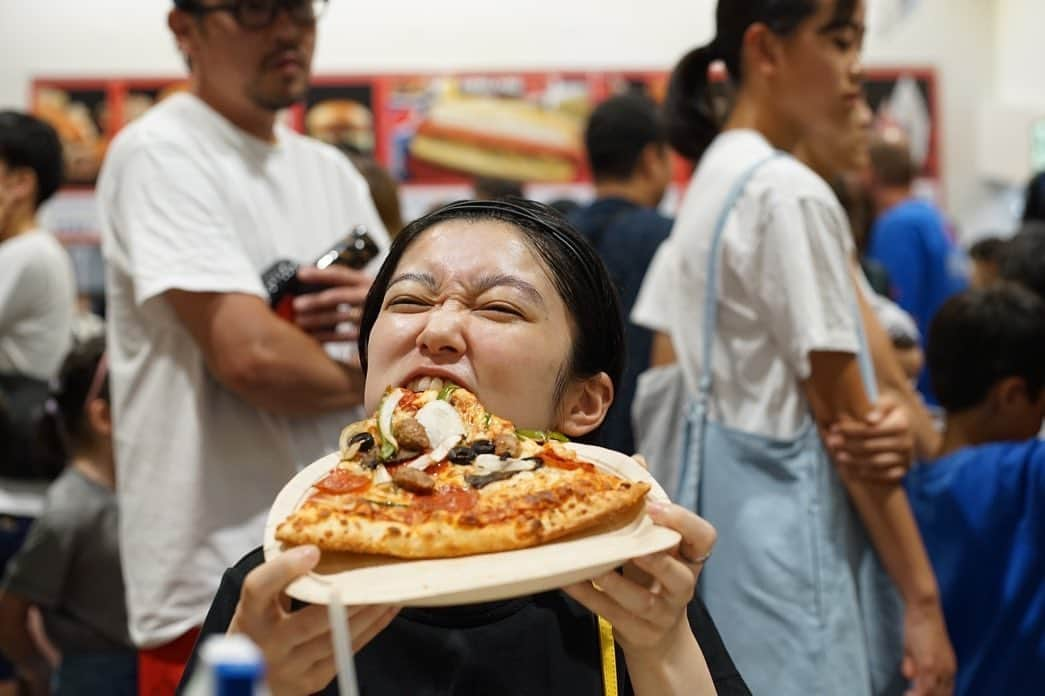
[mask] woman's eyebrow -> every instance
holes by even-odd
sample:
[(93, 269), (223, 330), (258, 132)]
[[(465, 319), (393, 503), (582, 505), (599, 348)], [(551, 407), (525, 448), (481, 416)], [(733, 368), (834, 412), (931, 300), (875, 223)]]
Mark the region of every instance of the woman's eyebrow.
[(862, 36), (865, 32), (866, 28), (864, 24), (854, 20), (845, 18), (836, 18), (818, 30), (818, 34), (829, 34), (837, 31), (850, 30)]
[(480, 295), (485, 292), (495, 287), (504, 286), (513, 288), (521, 292), (526, 295), (537, 304), (544, 308), (544, 298), (534, 285), (518, 277), (507, 274), (492, 274), (483, 276), (476, 282), (473, 288), (476, 296)]
[(387, 287), (390, 288), (398, 283), (412, 281), (417, 282), (423, 285), (428, 289), (434, 291), (437, 289), (437, 283), (435, 278), (432, 274), (423, 272), (405, 272), (394, 277), (389, 283)]

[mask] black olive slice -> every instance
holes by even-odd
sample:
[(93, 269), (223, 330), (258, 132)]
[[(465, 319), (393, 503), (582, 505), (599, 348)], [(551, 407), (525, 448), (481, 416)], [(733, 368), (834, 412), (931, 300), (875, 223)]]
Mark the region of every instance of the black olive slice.
[(374, 438), (370, 433), (364, 431), (353, 436), (349, 441), (350, 446), (359, 442), (359, 452), (366, 452), (373, 448), (375, 443)]
[(476, 455), (487, 454), (493, 454), (495, 451), (495, 446), (490, 440), (478, 440), (473, 442), (471, 446)]

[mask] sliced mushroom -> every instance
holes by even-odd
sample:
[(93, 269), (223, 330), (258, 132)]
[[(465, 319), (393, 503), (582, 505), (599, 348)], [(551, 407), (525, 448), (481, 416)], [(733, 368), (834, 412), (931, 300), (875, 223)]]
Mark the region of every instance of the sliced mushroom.
[(518, 438), (513, 432), (503, 432), (494, 439), (494, 453), (499, 456), (517, 457), (520, 453), (520, 443)]

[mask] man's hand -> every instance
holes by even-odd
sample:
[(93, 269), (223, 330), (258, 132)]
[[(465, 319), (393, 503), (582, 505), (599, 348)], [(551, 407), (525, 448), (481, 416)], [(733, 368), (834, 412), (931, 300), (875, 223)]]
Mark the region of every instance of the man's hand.
[(899, 400), (888, 394), (883, 394), (865, 421), (846, 420), (833, 424), (825, 435), (825, 443), (843, 478), (858, 479), (884, 483), (894, 483), (902, 480), (911, 466), (914, 455), (914, 440), (910, 421), (906, 410)]
[[(269, 687), (273, 696), (294, 696), (314, 693), (326, 687), (337, 674), (327, 607), (313, 605), (291, 613), (289, 599), (284, 593), (285, 587), (294, 579), (309, 572), (319, 560), (318, 548), (307, 546), (296, 548), (254, 569), (244, 582), (240, 599), (228, 631), (246, 635), (258, 645), (265, 658)], [(358, 652), (393, 620), (399, 609), (383, 605), (348, 607), (354, 651)]]
[(335, 264), (323, 269), (312, 267), (301, 267), (298, 271), (298, 280), (309, 285), (329, 286), (324, 290), (299, 296), (293, 302), (296, 324), (322, 342), (339, 342), (354, 341), (358, 336), (358, 326), (364, 301), (374, 278), (363, 272), (351, 269), (343, 265)]

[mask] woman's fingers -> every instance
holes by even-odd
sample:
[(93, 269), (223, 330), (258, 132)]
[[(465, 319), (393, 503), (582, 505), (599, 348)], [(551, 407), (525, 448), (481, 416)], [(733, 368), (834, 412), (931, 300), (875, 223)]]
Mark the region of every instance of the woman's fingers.
[(677, 505), (666, 505), (659, 503), (647, 503), (647, 512), (655, 523), (678, 531), (682, 537), (678, 553), (680, 559), (699, 574), (699, 567), (712, 551), (717, 535), (715, 528), (708, 522), (694, 513)]
[(685, 564), (665, 553), (659, 553), (632, 559), (633, 563), (651, 576), (654, 580), (654, 585), (649, 589), (653, 593), (675, 603), (686, 605), (692, 600), (695, 587), (695, 579), (693, 571)]
[(244, 581), (237, 613), (241, 613), (241, 620), (249, 624), (254, 621), (266, 619), (275, 620), (283, 611), (280, 601), (284, 588), (293, 580), (311, 571), (319, 561), (319, 549), (313, 546), (301, 546), (293, 549), (259, 566), (249, 573)]
[(623, 607), (605, 593), (596, 590), (590, 582), (584, 582), (565, 587), (563, 591), (591, 611), (610, 622), (618, 639), (628, 643), (639, 644), (652, 644), (663, 634), (662, 630)]

